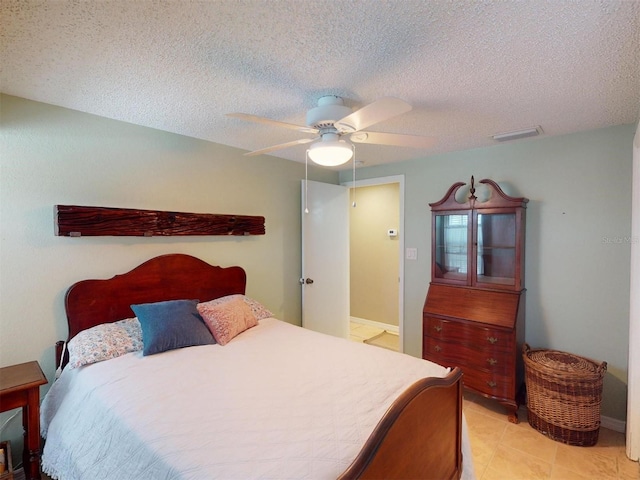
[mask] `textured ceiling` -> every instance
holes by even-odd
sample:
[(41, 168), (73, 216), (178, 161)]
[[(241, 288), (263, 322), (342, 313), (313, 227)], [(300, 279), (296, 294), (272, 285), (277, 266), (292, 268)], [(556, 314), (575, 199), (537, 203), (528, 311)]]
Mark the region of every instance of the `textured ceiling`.
[[(490, 135), (540, 125), (547, 136), (637, 122), (640, 110), (640, 0), (485, 0), (481, 1), (375, 0), (197, 0), (0, 0), (1, 89), (4, 93), (245, 149), (253, 150), (309, 136), (295, 131), (226, 117), (225, 112), (244, 112), (304, 126), (306, 113), (323, 94), (341, 95), (354, 110), (386, 95), (400, 98), (413, 105), (413, 111), (372, 126), (368, 130), (438, 137), (438, 144), (425, 150), (357, 144), (357, 158), (368, 166), (495, 144)], [(296, 161), (304, 161), (306, 144), (270, 154)]]

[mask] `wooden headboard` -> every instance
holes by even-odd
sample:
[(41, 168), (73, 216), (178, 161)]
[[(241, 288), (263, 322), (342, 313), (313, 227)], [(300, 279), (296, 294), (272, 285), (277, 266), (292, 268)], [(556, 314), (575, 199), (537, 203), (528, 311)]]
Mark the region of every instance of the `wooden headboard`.
[(179, 299), (196, 299), (202, 302), (232, 294), (244, 294), (246, 287), (246, 272), (238, 266), (224, 268), (211, 265), (195, 257), (183, 254), (169, 254), (153, 258), (143, 263), (129, 272), (103, 280), (85, 280), (77, 282), (68, 289), (65, 300), (65, 305), (69, 329), (69, 340), (81, 331), (97, 325), (135, 317), (129, 305)]

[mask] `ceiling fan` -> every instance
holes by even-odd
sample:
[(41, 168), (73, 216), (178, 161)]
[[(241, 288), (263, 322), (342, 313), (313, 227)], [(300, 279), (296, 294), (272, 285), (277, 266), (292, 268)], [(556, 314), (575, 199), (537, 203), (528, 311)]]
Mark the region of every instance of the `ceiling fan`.
[[(318, 106), (308, 111), (306, 118), (306, 126), (291, 124), (253, 115), (241, 113), (229, 113), (228, 116), (254, 122), (277, 126), (316, 135), (310, 138), (304, 138), (246, 153), (249, 156), (262, 154), (298, 145), (314, 142), (308, 149), (309, 158), (318, 164), (325, 166), (336, 166), (345, 163), (353, 156), (354, 146), (349, 142), (359, 143), (387, 145), (416, 148), (428, 148), (434, 145), (436, 139), (432, 137), (365, 131), (363, 129), (411, 110), (411, 105), (404, 101), (393, 97), (383, 97), (355, 111), (345, 105), (341, 96), (327, 95), (318, 99)], [(349, 138), (348, 142), (341, 137)]]

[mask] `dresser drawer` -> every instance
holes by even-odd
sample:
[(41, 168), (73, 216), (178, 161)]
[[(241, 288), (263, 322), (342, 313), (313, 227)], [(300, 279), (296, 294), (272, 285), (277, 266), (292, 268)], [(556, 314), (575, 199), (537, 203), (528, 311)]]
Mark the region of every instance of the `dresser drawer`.
[(512, 331), (505, 331), (498, 329), (488, 328), (481, 326), (482, 324), (475, 324), (443, 319), (441, 318), (425, 315), (423, 322), (423, 331), (424, 335), (435, 338), (439, 338), (452, 343), (457, 343), (466, 345), (476, 350), (484, 350), (499, 351), (512, 354), (516, 348), (514, 335)]
[(491, 349), (482, 350), (478, 350), (464, 344), (445, 341), (441, 338), (434, 337), (426, 335), (423, 339), (423, 357), (446, 366), (454, 366), (469, 367), (491, 373), (498, 373), (503, 375), (507, 375), (515, 373), (515, 363), (513, 355)]
[(466, 368), (462, 367), (463, 373), (463, 380), (464, 386), (488, 395), (500, 398), (515, 398), (515, 389), (513, 377), (481, 371), (470, 368)]
[[(514, 375), (508, 371), (497, 369), (490, 369), (482, 368), (470, 363), (467, 358), (453, 350), (445, 348), (439, 350), (434, 347), (439, 344), (425, 336), (424, 353), (423, 358), (448, 367), (452, 367), (457, 366), (461, 368), (464, 374), (463, 379), (464, 386), (488, 395), (495, 397), (499, 397), (510, 398), (514, 396), (514, 392), (513, 381)], [(452, 353), (451, 357), (445, 353)], [(431, 354), (428, 350), (432, 350)]]
[[(524, 318), (525, 308), (525, 291), (499, 291), (494, 288), (481, 288), (480, 284), (456, 285), (440, 285), (433, 276), (423, 310), (423, 333), (422, 348), (423, 358), (448, 367), (458, 366), (462, 369), (465, 388), (496, 400), (509, 410), (509, 421), (517, 423), (517, 413), (520, 397), (516, 398), (524, 379), (523, 363), (521, 350), (525, 332)], [(483, 234), (489, 232), (493, 226), (483, 216)], [(498, 238), (492, 238), (495, 244)]]

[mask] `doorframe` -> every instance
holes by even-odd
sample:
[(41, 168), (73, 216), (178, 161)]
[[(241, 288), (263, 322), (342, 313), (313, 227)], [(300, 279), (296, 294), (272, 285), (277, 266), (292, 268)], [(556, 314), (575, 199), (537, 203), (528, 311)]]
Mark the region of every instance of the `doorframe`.
[[(399, 352), (404, 352), (404, 271), (405, 265), (404, 261), (405, 241), (405, 231), (404, 227), (405, 221), (404, 209), (405, 189), (405, 175), (392, 175), (394, 176), (379, 177), (345, 182), (341, 182), (342, 186), (353, 188), (383, 185), (396, 183), (399, 184), (399, 224), (398, 228), (400, 233), (398, 244), (398, 264), (399, 268), (398, 297), (398, 317), (399, 339)], [(356, 197), (356, 209), (357, 207), (357, 195)]]
[(630, 270), (630, 302), (629, 325), (629, 338), (627, 396), (626, 443), (626, 454), (631, 460), (638, 461), (640, 457), (640, 346), (640, 302), (638, 298), (640, 291), (640, 275), (639, 271), (640, 263), (640, 135), (640, 123), (638, 123), (633, 141), (632, 164), (632, 202)]

